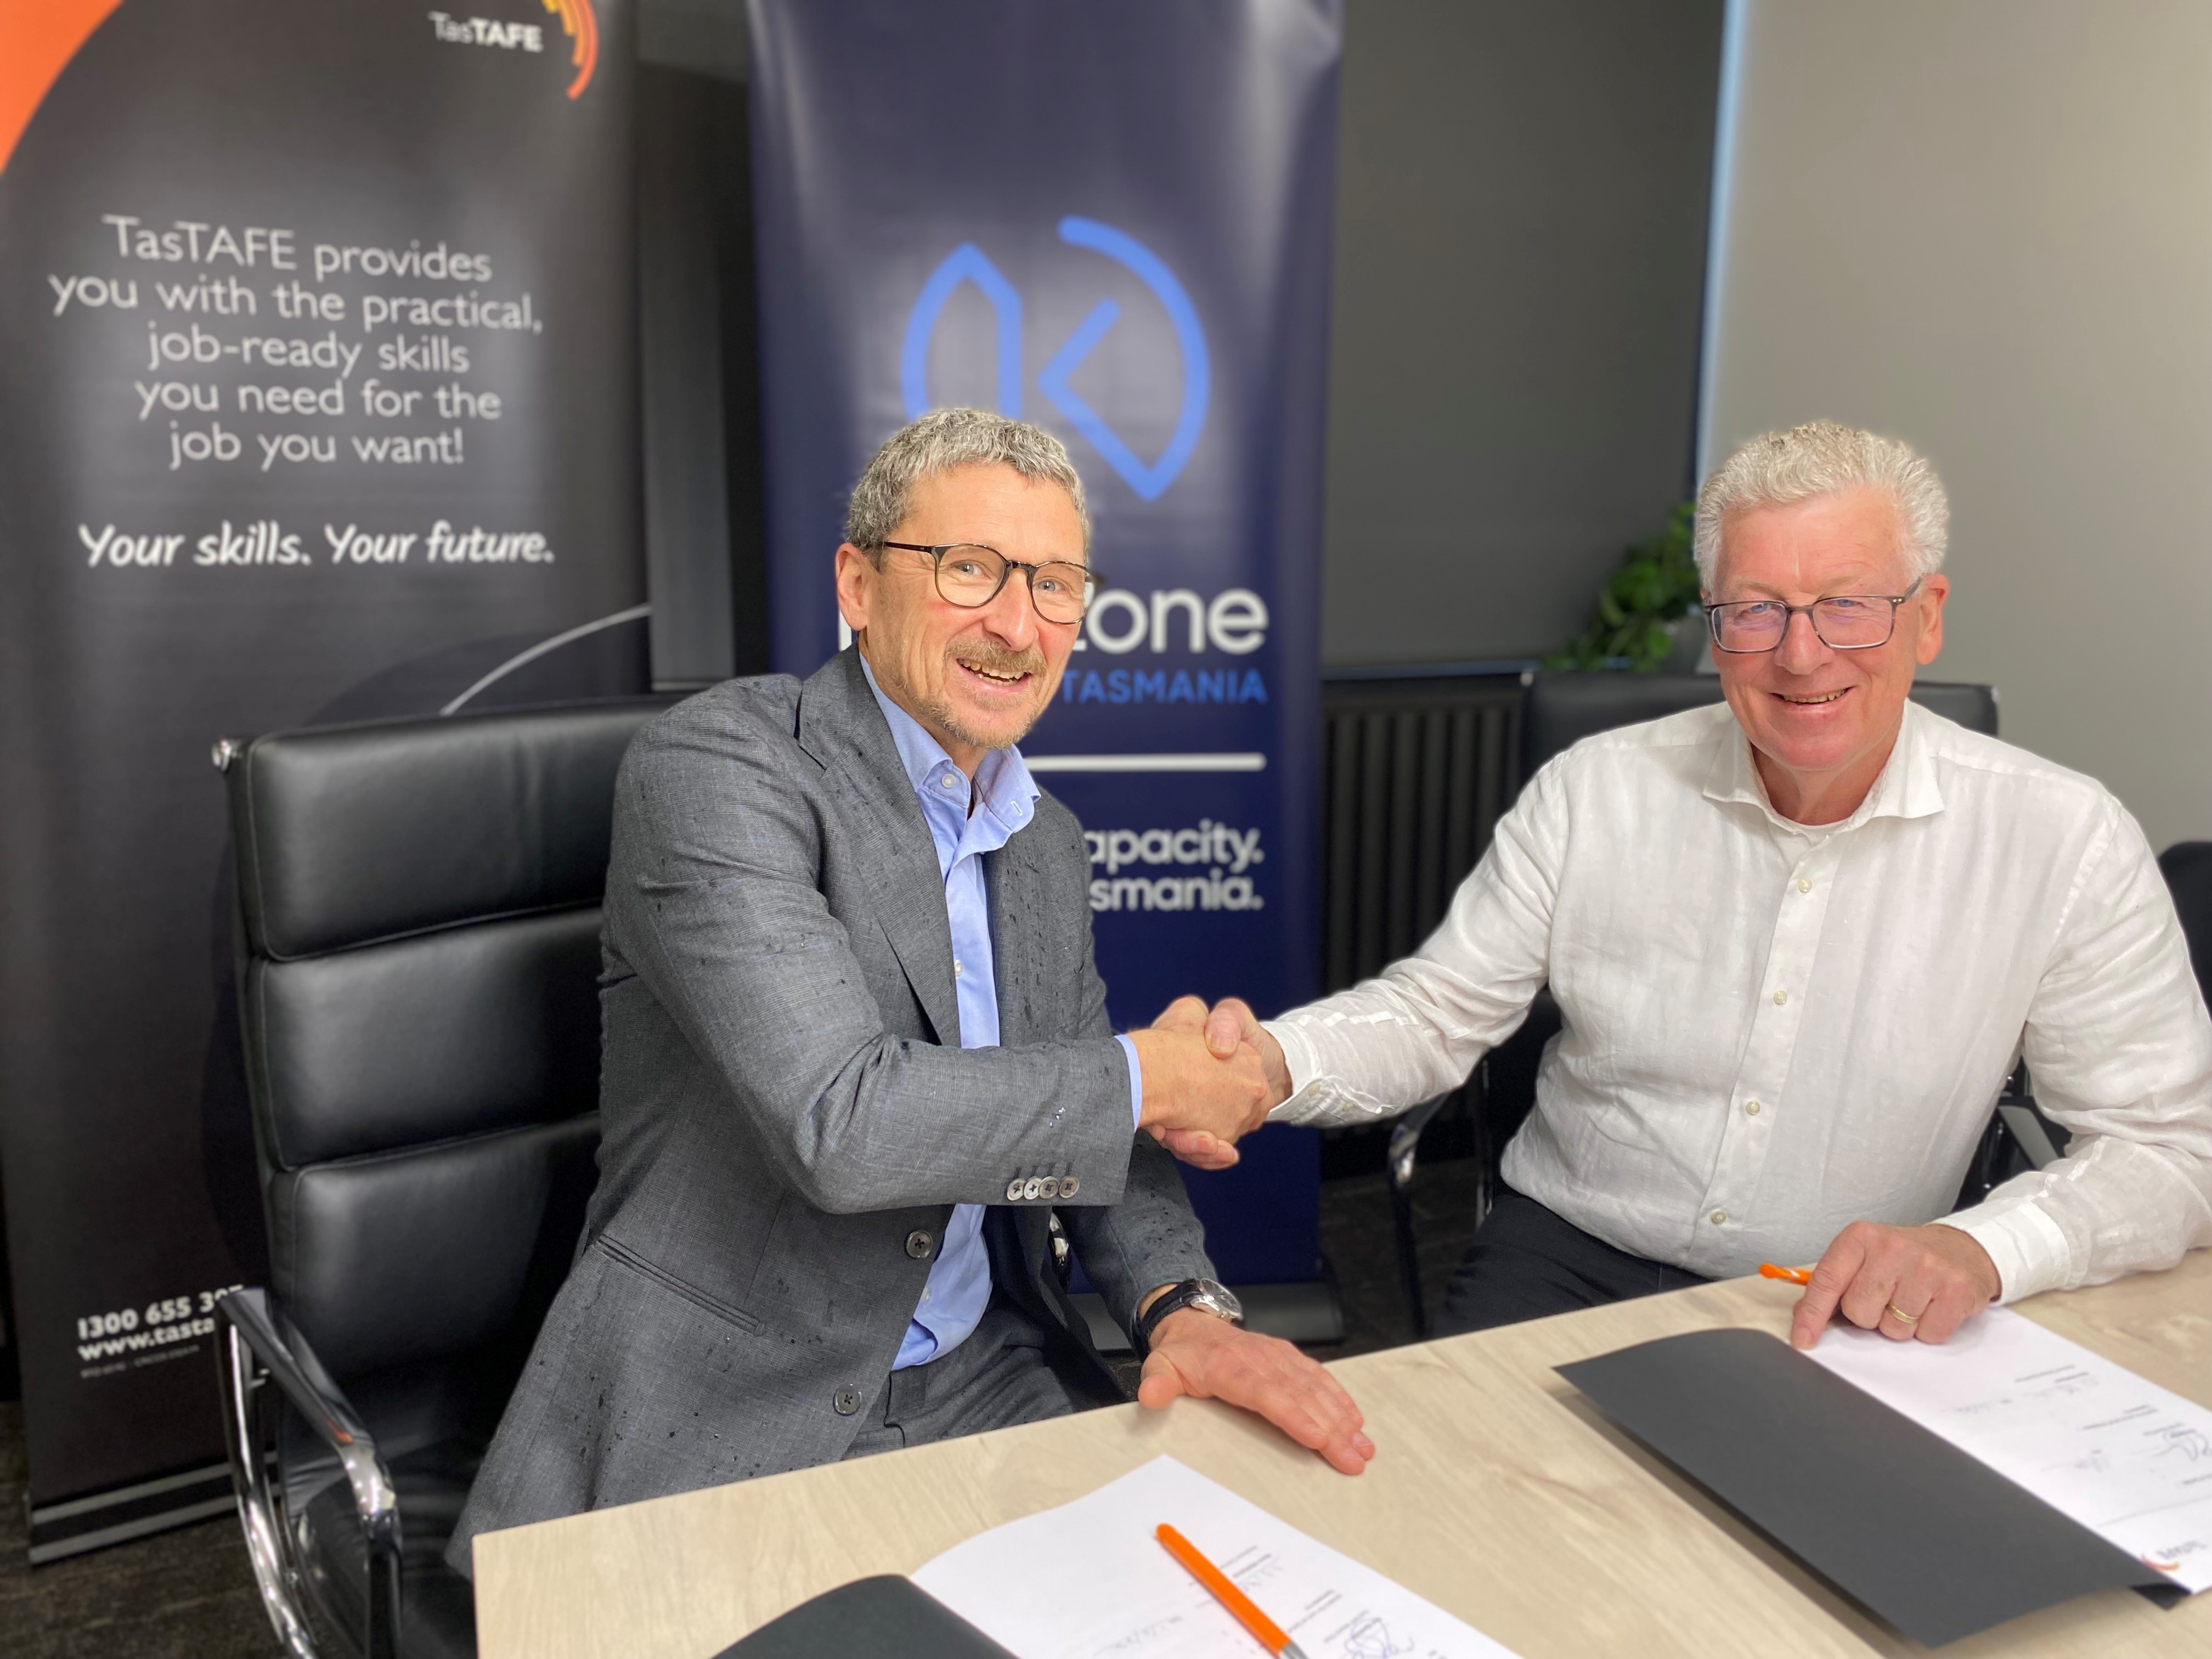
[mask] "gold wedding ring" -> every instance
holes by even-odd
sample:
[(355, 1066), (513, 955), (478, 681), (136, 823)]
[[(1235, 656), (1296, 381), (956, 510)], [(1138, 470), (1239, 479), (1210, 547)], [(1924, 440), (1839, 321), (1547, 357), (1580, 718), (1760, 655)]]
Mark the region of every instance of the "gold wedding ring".
[(1893, 1302), (1887, 1305), (1887, 1312), (1900, 1322), (1909, 1326), (1917, 1325), (1920, 1316), (1905, 1313)]

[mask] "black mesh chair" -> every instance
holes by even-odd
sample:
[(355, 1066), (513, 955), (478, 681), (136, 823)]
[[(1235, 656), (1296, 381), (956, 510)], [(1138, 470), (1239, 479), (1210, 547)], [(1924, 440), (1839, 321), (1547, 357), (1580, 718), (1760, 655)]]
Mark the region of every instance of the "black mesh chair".
[[(1548, 761), (1585, 737), (1720, 702), (1723, 696), (1717, 675), (1615, 672), (1525, 673), (1516, 792)], [(1547, 990), (1539, 992), (1522, 1025), (1480, 1063), (1468, 1091), (1483, 1171), (1477, 1206), (1485, 1215), (1495, 1193), (1502, 1152), (1534, 1107), (1536, 1074), (1543, 1051), (1562, 1027), (1560, 1012)], [(1960, 1204), (1970, 1203), (2024, 1168), (2040, 1166), (2063, 1150), (2064, 1133), (2035, 1111), (2021, 1072), (2010, 1083), (1969, 1170)], [(1410, 1190), (1423, 1130), (1452, 1097), (1445, 1095), (1405, 1115), (1393, 1130), (1388, 1158), (1402, 1272), (1419, 1331), (1427, 1334), (1426, 1310), (1413, 1248)], [(1994, 687), (1965, 683), (1915, 682), (1912, 700), (1971, 730), (1997, 735), (1997, 698)]]
[(572, 1254), (595, 1174), (599, 918), (616, 769), (632, 733), (665, 702), (639, 702), (303, 731), (216, 745), (228, 787), (240, 898), (237, 962), (248, 1085), (270, 1247), (270, 1284), (222, 1300), (218, 1354), (226, 1436), (253, 1571), (279, 1640), (298, 1659), (342, 1652), (386, 1659), (453, 1659), (475, 1653), (471, 1589), (440, 1560), (479, 1458)]
[(2208, 1000), (2212, 1000), (2212, 842), (2186, 842), (2173, 844), (2159, 855), (2159, 864), (2174, 901), (2197, 978)]

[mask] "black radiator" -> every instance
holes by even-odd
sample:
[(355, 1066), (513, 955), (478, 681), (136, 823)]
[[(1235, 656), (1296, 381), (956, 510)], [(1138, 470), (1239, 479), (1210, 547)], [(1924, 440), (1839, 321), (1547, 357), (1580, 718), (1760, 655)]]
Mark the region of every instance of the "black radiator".
[(1327, 992), (1347, 987), (1413, 950), (1441, 921), (1461, 881), (1479, 859), (1516, 787), (1522, 686), (1519, 674), (1502, 673), (1413, 678), (1331, 678), (1323, 685), (1322, 827), (1322, 984)]

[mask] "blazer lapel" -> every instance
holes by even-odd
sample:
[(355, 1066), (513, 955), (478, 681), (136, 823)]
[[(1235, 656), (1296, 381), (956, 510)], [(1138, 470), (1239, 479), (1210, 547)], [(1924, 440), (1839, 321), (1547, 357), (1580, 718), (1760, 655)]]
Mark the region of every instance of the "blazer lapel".
[(804, 683), (796, 738), (824, 769), (829, 779), (861, 807), (859, 822), (873, 827), (864, 857), (877, 919), (940, 1046), (958, 1047), (961, 1040), (947, 911), (934, 842), (884, 717), (860, 669), (856, 647), (848, 647)]
[(1002, 1045), (1012, 1046), (1042, 1040), (1036, 1008), (1042, 975), (1037, 953), (1041, 930), (1034, 920), (1044, 901), (1042, 873), (1028, 845), (1031, 838), (1025, 829), (983, 861), (991, 924), (994, 974)]

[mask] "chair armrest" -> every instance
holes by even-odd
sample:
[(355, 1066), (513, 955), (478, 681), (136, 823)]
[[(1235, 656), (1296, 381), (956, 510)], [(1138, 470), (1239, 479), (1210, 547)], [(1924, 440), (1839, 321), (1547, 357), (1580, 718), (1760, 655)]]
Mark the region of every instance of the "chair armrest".
[(1399, 1118), (1393, 1126), (1389, 1140), (1386, 1161), (1391, 1185), (1398, 1193), (1407, 1190), (1416, 1168), (1419, 1139), (1424, 1132), (1453, 1096), (1448, 1092), (1416, 1106)]
[(2046, 1168), (2062, 1155), (2049, 1133), (2048, 1121), (2035, 1107), (2031, 1098), (2000, 1101), (1996, 1115), (2002, 1121), (2032, 1169)]
[(261, 1389), (271, 1383), (333, 1453), (351, 1491), (368, 1565), (366, 1652), (368, 1659), (392, 1659), (396, 1651), (399, 1616), (401, 1525), (396, 1488), (371, 1434), (301, 1334), (258, 1287), (233, 1291), (217, 1303), (218, 1361), (226, 1442), (250, 1557), (263, 1601), (281, 1643), (297, 1659), (315, 1659), (318, 1651), (302, 1592), (304, 1576), (295, 1553), (298, 1542), (286, 1526), (282, 1491), (270, 1481), (270, 1435), (276, 1416)]

